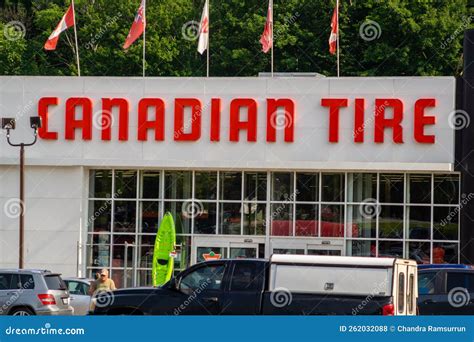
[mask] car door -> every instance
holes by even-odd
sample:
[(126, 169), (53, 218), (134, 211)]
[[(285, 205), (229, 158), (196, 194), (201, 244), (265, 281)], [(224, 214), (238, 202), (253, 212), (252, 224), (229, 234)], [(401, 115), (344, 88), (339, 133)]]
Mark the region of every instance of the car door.
[(72, 280), (67, 280), (66, 283), (67, 284), (70, 296), (70, 301), (71, 305), (74, 309), (74, 315), (85, 315), (89, 312), (91, 298), (88, 294), (89, 285), (85, 282)]
[(418, 273), (418, 290), (419, 294), (418, 301), (418, 307), (420, 315), (433, 315), (440, 314), (439, 312), (442, 308), (443, 296), (442, 292), (444, 281), (445, 275), (444, 271), (440, 270), (431, 270), (427, 271), (423, 271)]
[(442, 312), (446, 315), (474, 315), (474, 273), (469, 271), (461, 270), (448, 270), (446, 273), (446, 286), (443, 295), (443, 301)]
[(265, 263), (252, 261), (237, 260), (233, 262), (228, 283), (228, 288), (225, 292), (223, 303), (222, 314), (231, 315), (254, 315), (260, 313), (262, 302), (262, 294), (264, 289), (265, 269)]
[(18, 300), (20, 296), (19, 290), (20, 286), (20, 282), (18, 274), (14, 273), (0, 273), (0, 314), (4, 315), (8, 313), (10, 309)]
[(213, 315), (220, 314), (223, 308), (222, 302), (225, 285), (227, 263), (221, 262), (215, 262), (204, 264), (183, 275), (178, 281), (177, 285), (179, 294), (179, 305), (174, 311), (179, 310), (179, 314), (194, 315)]

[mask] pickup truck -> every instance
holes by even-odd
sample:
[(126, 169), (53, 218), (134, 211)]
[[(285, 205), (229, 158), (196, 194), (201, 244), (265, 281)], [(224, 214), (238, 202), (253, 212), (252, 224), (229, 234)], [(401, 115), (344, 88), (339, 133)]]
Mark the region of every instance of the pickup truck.
[(229, 259), (209, 261), (197, 264), (182, 272), (161, 287), (149, 287), (115, 290), (105, 305), (96, 305), (93, 315), (415, 315), (417, 296), (417, 264), (411, 260), (382, 258), (294, 255), (273, 255), (269, 260), (259, 259)]

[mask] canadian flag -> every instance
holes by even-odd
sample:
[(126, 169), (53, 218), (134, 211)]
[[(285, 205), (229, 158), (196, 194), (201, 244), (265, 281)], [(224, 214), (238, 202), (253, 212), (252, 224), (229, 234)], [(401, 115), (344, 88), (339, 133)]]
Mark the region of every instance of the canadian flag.
[(74, 8), (73, 4), (71, 4), (54, 31), (51, 34), (43, 47), (47, 50), (55, 50), (61, 33), (71, 27), (75, 26), (75, 19)]
[(203, 10), (199, 27), (199, 36), (198, 49), (197, 49), (200, 54), (202, 54), (208, 49), (209, 45), (209, 7), (208, 0), (206, 0)]
[(337, 49), (338, 26), (338, 6), (337, 4), (334, 10), (331, 22), (331, 31), (329, 39), (329, 50), (330, 54), (335, 54)]
[(146, 11), (145, 6), (145, 0), (142, 0), (135, 18), (128, 35), (124, 44), (123, 49), (127, 49), (132, 45), (134, 41), (142, 35), (146, 27), (146, 20), (145, 15)]
[(266, 53), (273, 47), (273, 17), (272, 4), (272, 0), (269, 0), (268, 10), (267, 15), (267, 17), (264, 30), (262, 35), (260, 39), (260, 43), (262, 44), (262, 50), (265, 54)]

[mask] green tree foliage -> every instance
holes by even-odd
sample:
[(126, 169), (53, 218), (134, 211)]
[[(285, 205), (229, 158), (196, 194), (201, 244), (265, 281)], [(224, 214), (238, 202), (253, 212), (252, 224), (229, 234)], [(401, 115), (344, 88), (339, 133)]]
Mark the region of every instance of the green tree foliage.
[[(458, 75), (462, 64), (462, 36), (465, 29), (473, 27), (474, 11), (468, 7), (469, 0), (341, 0), (340, 17), (340, 53), (342, 74), (346, 76), (431, 75)], [(60, 37), (57, 51), (45, 51), (42, 46), (69, 5), (70, 0), (0, 0), (0, 75), (73, 75), (77, 73), (75, 59), (74, 30), (70, 29)], [(75, 0), (82, 75), (140, 76), (142, 66), (142, 40), (136, 41), (128, 51), (123, 51), (122, 46), (141, 0)], [(336, 0), (274, 0), (275, 70), (279, 72), (318, 72), (329, 76), (336, 74), (336, 58), (328, 53), (330, 22)], [(211, 74), (217, 76), (253, 76), (270, 69), (270, 54), (262, 54), (259, 40), (265, 22), (267, 7), (267, 0), (210, 0), (211, 34)], [(201, 76), (205, 74), (205, 57), (197, 54), (196, 25), (199, 20), (204, 0), (147, 0), (147, 75), (152, 76)]]

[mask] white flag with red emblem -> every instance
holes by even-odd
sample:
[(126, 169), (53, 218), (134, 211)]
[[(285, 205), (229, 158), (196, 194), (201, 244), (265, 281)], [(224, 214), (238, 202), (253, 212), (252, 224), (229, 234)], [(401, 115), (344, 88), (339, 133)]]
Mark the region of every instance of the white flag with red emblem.
[(209, 7), (208, 0), (206, 0), (205, 3), (203, 10), (199, 27), (199, 34), (198, 49), (197, 49), (200, 54), (202, 54), (208, 49), (209, 45)]
[(336, 52), (337, 48), (338, 28), (338, 7), (337, 4), (334, 10), (331, 22), (331, 31), (329, 39), (329, 52), (334, 55)]
[(135, 18), (128, 35), (124, 44), (123, 49), (128, 49), (133, 43), (136, 40), (142, 35), (146, 27), (145, 8), (145, 0), (142, 0)]
[(55, 50), (61, 33), (71, 27), (75, 26), (75, 17), (73, 4), (71, 4), (54, 31), (51, 34), (43, 47), (47, 50)]
[(265, 54), (266, 53), (273, 47), (273, 16), (272, 5), (271, 0), (269, 0), (268, 10), (267, 15), (267, 17), (264, 30), (260, 40), (260, 42), (262, 46), (262, 50)]

